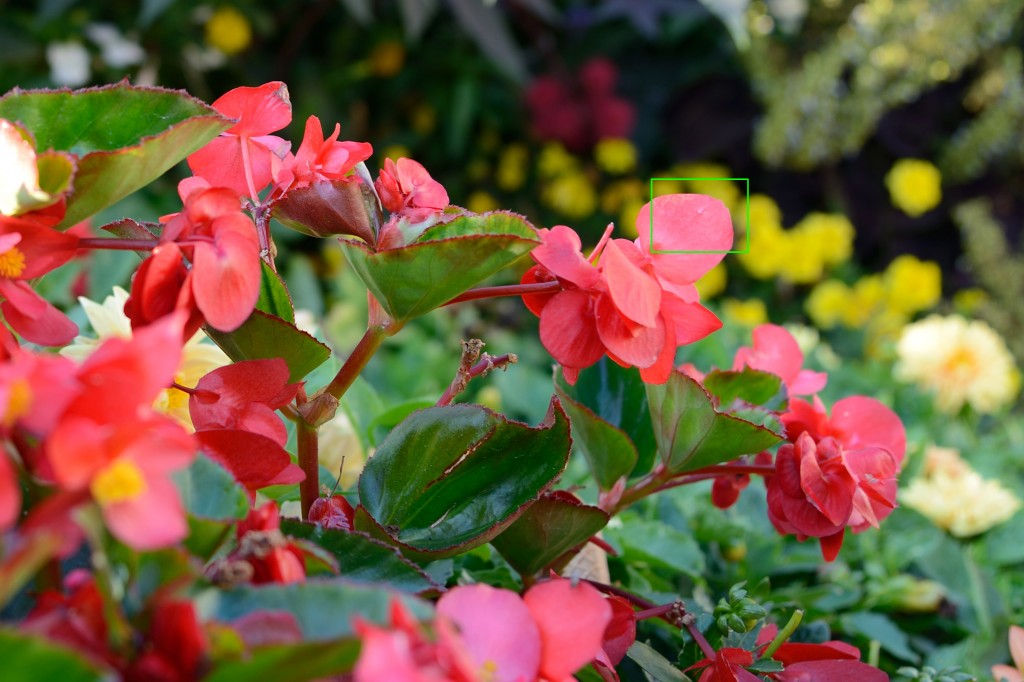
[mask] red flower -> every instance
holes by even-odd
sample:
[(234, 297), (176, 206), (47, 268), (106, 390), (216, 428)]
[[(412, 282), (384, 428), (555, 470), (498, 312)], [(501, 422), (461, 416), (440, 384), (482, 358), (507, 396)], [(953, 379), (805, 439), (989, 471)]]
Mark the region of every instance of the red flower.
[[(811, 680), (827, 680), (837, 682), (888, 682), (888, 676), (880, 670), (860, 661), (860, 653), (857, 648), (840, 641), (830, 641), (818, 644), (785, 642), (781, 645), (771, 658), (785, 665), (783, 672), (769, 673), (767, 677), (782, 682), (805, 682)], [(776, 636), (778, 629), (775, 625), (768, 625), (760, 631), (757, 640), (757, 647), (766, 646)]]
[(368, 159), (372, 154), (372, 147), (369, 143), (345, 141), (339, 142), (340, 124), (337, 124), (330, 138), (324, 139), (321, 123), (317, 116), (310, 116), (307, 120), (303, 140), (294, 157), (290, 153), (284, 160), (282, 169), (276, 180), (276, 190), (283, 193), (289, 190), (309, 186), (315, 182), (341, 180), (359, 163)]
[(400, 158), (397, 163), (387, 158), (375, 184), (384, 208), (394, 214), (400, 214), (412, 222), (420, 222), (445, 209), (450, 202), (447, 193), (442, 185), (431, 177), (429, 173), (420, 163), (408, 158)]
[(246, 519), (237, 525), (236, 534), (239, 546), (229, 555), (228, 560), (247, 562), (252, 568), (253, 572), (251, 580), (254, 584), (303, 582), (306, 578), (304, 552), (294, 543), (281, 533), (279, 511), (275, 502), (268, 502), (261, 507), (250, 511)]
[(825, 373), (802, 369), (803, 355), (795, 339), (785, 328), (770, 324), (757, 326), (753, 331), (753, 348), (743, 347), (736, 352), (733, 366), (733, 370), (740, 370), (745, 366), (779, 376), (783, 381), (790, 396), (815, 394), (824, 388), (828, 378)]
[(704, 669), (698, 682), (760, 682), (760, 678), (746, 670), (745, 666), (753, 664), (753, 656), (751, 652), (741, 648), (723, 648), (715, 652), (713, 657), (705, 658), (691, 666), (687, 671), (692, 670)]
[[(602, 239), (589, 260), (583, 257), (579, 237), (569, 227), (557, 226), (551, 230), (539, 229), (542, 242), (531, 254), (538, 265), (524, 273), (523, 284), (559, 280), (564, 290), (555, 294), (523, 296), (528, 309), (540, 316), (540, 335), (543, 345), (561, 365), (568, 382), (574, 383), (579, 371), (597, 362), (605, 354), (620, 365), (640, 367), (642, 379), (649, 383), (665, 383), (672, 372), (677, 347), (700, 339), (722, 326), (719, 320), (701, 304), (693, 283), (722, 258), (722, 254), (702, 255), (652, 253), (650, 240), (643, 235), (635, 241)], [(699, 195), (670, 195), (656, 198), (655, 243), (659, 250), (727, 250), (733, 235), (728, 211), (720, 201)], [(639, 212), (650, 221), (650, 204)]]
[(21, 514), (21, 489), (14, 468), (6, 454), (0, 453), (0, 534), (15, 524)]
[(715, 506), (721, 509), (728, 509), (737, 501), (740, 494), (750, 483), (750, 474), (725, 474), (714, 478), (712, 489), (712, 501)]
[(813, 405), (801, 399), (789, 400), (788, 412), (781, 416), (789, 441), (795, 441), (806, 430), (816, 441), (827, 436), (832, 436), (849, 450), (871, 446), (885, 448), (896, 460), (897, 464), (902, 464), (906, 449), (906, 434), (902, 421), (895, 413), (876, 399), (863, 396), (851, 396), (835, 402), (830, 418), (821, 399), (815, 398)]
[(209, 646), (192, 603), (178, 600), (164, 600), (157, 603), (152, 616), (151, 623), (142, 655), (132, 663), (125, 672), (124, 678), (126, 682), (191, 682), (201, 677), (201, 669)]
[(333, 495), (327, 498), (319, 496), (312, 504), (308, 514), (308, 521), (315, 523), (329, 529), (346, 530), (352, 530), (354, 514), (354, 510), (349, 502), (341, 495)]
[(7, 323), (18, 333), (29, 341), (43, 345), (57, 346), (67, 344), (78, 332), (78, 327), (62, 313), (36, 293), (26, 281), (41, 276), (68, 261), (74, 256), (79, 240), (75, 236), (64, 234), (26, 219), (0, 216), (0, 298), (4, 299), (0, 308)]
[(228, 92), (212, 103), (213, 108), (228, 117), (238, 119), (238, 123), (202, 148), (188, 157), (188, 164), (194, 174), (208, 181), (212, 186), (229, 188), (238, 196), (248, 196), (254, 201), (258, 201), (258, 193), (268, 186), (291, 145), (282, 138), (268, 134), (286, 127), (291, 121), (291, 105), (286, 84), (274, 81), (258, 87), (239, 87)]

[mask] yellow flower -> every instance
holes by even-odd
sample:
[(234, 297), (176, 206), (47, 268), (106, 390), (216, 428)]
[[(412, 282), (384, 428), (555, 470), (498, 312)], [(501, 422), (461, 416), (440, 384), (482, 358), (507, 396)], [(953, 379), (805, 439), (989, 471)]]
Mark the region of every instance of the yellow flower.
[(758, 299), (752, 299), (745, 301), (733, 299), (725, 299), (722, 304), (723, 315), (734, 323), (750, 327), (754, 327), (768, 321), (767, 311), (764, 302)]
[(205, 38), (207, 43), (229, 57), (245, 50), (251, 44), (252, 36), (251, 26), (246, 16), (233, 7), (223, 6), (216, 9), (210, 17), (205, 26)]
[(725, 290), (727, 282), (727, 272), (724, 263), (719, 263), (696, 282), (696, 286), (700, 295), (701, 299), (709, 299), (714, 297), (721, 293)]
[(407, 158), (411, 156), (411, 153), (408, 147), (400, 144), (386, 146), (381, 153), (382, 159), (389, 159), (396, 161), (400, 158)]
[(929, 261), (921, 261), (912, 255), (901, 255), (890, 263), (884, 274), (887, 304), (892, 309), (910, 315), (931, 308), (938, 303), (941, 297), (941, 271), (937, 263)]
[(819, 234), (802, 229), (798, 230), (794, 229), (786, 232), (784, 242), (785, 250), (779, 266), (779, 274), (780, 278), (795, 284), (811, 284), (820, 280), (824, 273), (825, 264), (824, 253), (824, 245)]
[(624, 204), (632, 200), (646, 200), (647, 187), (639, 180), (635, 178), (627, 178), (608, 183), (604, 188), (601, 194), (601, 210), (609, 214), (613, 214), (621, 210)]
[(868, 275), (861, 278), (853, 285), (849, 302), (843, 313), (842, 320), (845, 326), (851, 328), (861, 328), (875, 317), (885, 298), (885, 288), (880, 275)]
[[(62, 355), (81, 362), (95, 350), (103, 340), (110, 338), (131, 338), (132, 332), (130, 322), (122, 310), (129, 293), (119, 287), (115, 287), (112, 294), (101, 304), (80, 296), (79, 301), (97, 338), (77, 336), (72, 343), (60, 351)], [(215, 344), (202, 342), (208, 337), (200, 330), (184, 345), (181, 362), (173, 380), (184, 387), (193, 388), (204, 375), (213, 370), (231, 363), (230, 359)], [(174, 418), (191, 431), (192, 425), (188, 408), (188, 394), (174, 388), (162, 390), (154, 402), (153, 408)]]
[(832, 266), (841, 264), (849, 260), (852, 254), (855, 231), (853, 226), (844, 215), (813, 212), (803, 218), (792, 230), (797, 231), (806, 231), (814, 243), (825, 265)]
[(636, 220), (640, 210), (646, 202), (643, 198), (630, 198), (623, 204), (619, 219), (619, 224), (621, 232), (626, 236), (630, 238), (636, 238), (638, 235), (638, 229), (636, 224)]
[(925, 451), (925, 462), (922, 474), (901, 491), (899, 497), (903, 504), (919, 512), (939, 527), (957, 537), (969, 537), (978, 535), (1010, 519), (1021, 506), (1021, 500), (998, 481), (986, 479), (964, 462), (956, 450), (931, 446)]
[(581, 218), (590, 215), (595, 209), (597, 201), (596, 193), (593, 186), (585, 175), (581, 173), (572, 173), (554, 178), (549, 181), (543, 192), (542, 197), (548, 206), (571, 218)]
[(780, 271), (785, 261), (790, 255), (788, 235), (779, 224), (768, 222), (753, 227), (750, 232), (750, 247), (748, 253), (741, 253), (737, 255), (738, 260), (751, 275), (758, 279), (769, 279), (775, 277)]
[(896, 163), (887, 175), (885, 181), (894, 205), (910, 216), (917, 217), (936, 207), (941, 202), (941, 175), (938, 169), (928, 161), (916, 159), (902, 159)]
[(485, 213), (495, 210), (500, 207), (493, 196), (487, 192), (482, 190), (478, 190), (471, 193), (468, 198), (466, 208), (475, 213)]
[(728, 208), (732, 209), (745, 203), (745, 197), (741, 189), (744, 185), (739, 181), (726, 179), (731, 177), (731, 172), (726, 166), (714, 163), (698, 162), (694, 163), (679, 164), (673, 168), (674, 177), (685, 178), (697, 178), (686, 181), (687, 191), (714, 197), (722, 201)]
[(365, 465), (367, 456), (351, 422), (343, 410), (339, 409), (334, 418), (322, 425), (318, 432), (318, 463), (337, 477), (340, 472), (340, 487), (344, 490), (353, 489)]
[(597, 144), (594, 151), (595, 159), (599, 168), (611, 174), (624, 174), (632, 172), (636, 168), (637, 158), (637, 152), (635, 147), (629, 139), (623, 138), (603, 138)]
[(983, 289), (976, 287), (969, 287), (958, 291), (954, 294), (952, 300), (955, 310), (961, 314), (968, 315), (975, 313), (982, 304), (988, 301), (989, 297), (987, 292)]
[(578, 160), (573, 156), (560, 144), (556, 142), (544, 144), (538, 156), (538, 172), (542, 178), (549, 178), (576, 171), (578, 167)]
[(369, 56), (369, 62), (370, 72), (377, 77), (386, 78), (392, 77), (402, 70), (406, 56), (404, 46), (400, 41), (388, 40), (375, 44)]
[(521, 144), (512, 144), (504, 149), (498, 161), (496, 172), (496, 183), (503, 191), (515, 191), (522, 187), (526, 180), (528, 155), (526, 147)]
[[(750, 198), (749, 206), (750, 220), (750, 228), (753, 232), (766, 224), (769, 228), (776, 227), (781, 228), (782, 222), (782, 214), (776, 202), (769, 196), (761, 194), (753, 194)], [(745, 201), (736, 207), (736, 222), (740, 225), (745, 225), (747, 217), (747, 205)]]
[(815, 325), (822, 329), (832, 329), (843, 319), (847, 310), (852, 304), (852, 292), (846, 284), (837, 280), (827, 280), (814, 287), (805, 303), (805, 310)]
[(994, 412), (1013, 401), (1020, 389), (1020, 374), (1002, 338), (986, 322), (969, 320), (957, 315), (945, 317), (933, 315), (905, 327), (897, 345), (898, 362), (895, 369), (896, 378), (912, 382), (933, 393), (936, 406), (941, 412), (956, 413), (966, 403), (981, 414)]

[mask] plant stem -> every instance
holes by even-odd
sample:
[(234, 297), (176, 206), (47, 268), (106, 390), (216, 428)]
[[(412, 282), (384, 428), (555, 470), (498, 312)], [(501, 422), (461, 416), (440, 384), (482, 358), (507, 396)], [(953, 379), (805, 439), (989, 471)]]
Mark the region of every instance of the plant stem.
[[(308, 518), (309, 511), (314, 502), (319, 496), (319, 469), (318, 446), (318, 428), (311, 425), (303, 419), (298, 419), (296, 437), (299, 465), (305, 474), (304, 480), (300, 482), (301, 516), (303, 520)], [(300, 388), (296, 401), (299, 406), (306, 402), (305, 390)]]
[(370, 326), (331, 382), (320, 391), (327, 393), (338, 399), (342, 397), (358, 376), (386, 338), (397, 331), (397, 327), (392, 331), (392, 327), (378, 326)]
[(138, 251), (147, 251), (151, 250), (160, 244), (159, 240), (108, 238), (81, 238), (78, 243), (78, 248), (87, 249), (125, 250)]
[(758, 658), (763, 659), (769, 659), (795, 631), (803, 619), (803, 610), (796, 610), (787, 623), (778, 633), (774, 639), (770, 642)]
[[(492, 356), (486, 353), (481, 354), (483, 343), (477, 339), (473, 339), (469, 342), (463, 341), (463, 354), (460, 366), (455, 377), (437, 402), (436, 406), (443, 406), (450, 405), (453, 399), (466, 389), (470, 381), (474, 378), (485, 374), (494, 368), (503, 368), (510, 364), (514, 364), (519, 360), (515, 354), (507, 354), (499, 356)], [(477, 358), (482, 358), (477, 362)]]
[(974, 553), (977, 546), (976, 542), (963, 542), (962, 546), (963, 562), (968, 575), (969, 589), (969, 597), (980, 630), (986, 638), (991, 638), (993, 631), (992, 618), (985, 591), (985, 587), (980, 568), (975, 560)]
[(562, 290), (561, 284), (557, 281), (540, 283), (482, 287), (467, 291), (444, 304), (446, 306), (467, 301), (508, 296), (516, 296), (526, 294), (537, 294), (556, 293)]

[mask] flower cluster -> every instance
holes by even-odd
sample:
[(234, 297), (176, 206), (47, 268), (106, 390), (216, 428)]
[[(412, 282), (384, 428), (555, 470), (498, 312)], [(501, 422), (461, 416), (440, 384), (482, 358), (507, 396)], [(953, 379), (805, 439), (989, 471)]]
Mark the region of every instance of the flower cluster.
[(918, 217), (935, 208), (941, 201), (941, 175), (938, 169), (928, 161), (919, 159), (901, 159), (892, 168), (886, 176), (885, 181), (893, 204), (909, 216)]

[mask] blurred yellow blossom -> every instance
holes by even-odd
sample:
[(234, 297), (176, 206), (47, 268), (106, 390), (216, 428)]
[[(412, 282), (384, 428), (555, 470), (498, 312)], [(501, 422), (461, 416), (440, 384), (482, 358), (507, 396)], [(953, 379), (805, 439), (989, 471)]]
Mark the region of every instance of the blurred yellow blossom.
[(702, 300), (703, 299), (709, 299), (714, 297), (721, 293), (725, 290), (727, 282), (727, 272), (724, 263), (720, 263), (705, 274), (701, 279), (696, 282), (696, 286)]
[(392, 77), (402, 70), (406, 58), (405, 48), (401, 41), (393, 40), (387, 40), (377, 43), (373, 48), (369, 56), (369, 62), (370, 72), (377, 77), (386, 78)]
[(571, 218), (583, 218), (593, 213), (596, 207), (597, 199), (595, 189), (587, 177), (582, 173), (577, 172), (559, 176), (550, 180), (543, 190), (542, 197), (548, 206)]
[(647, 188), (641, 181), (635, 178), (626, 178), (608, 183), (604, 188), (601, 194), (601, 211), (610, 214), (614, 214), (621, 210), (626, 202), (632, 200), (645, 200)]
[(502, 152), (497, 163), (495, 174), (495, 179), (499, 188), (506, 191), (515, 191), (519, 189), (525, 184), (527, 172), (528, 151), (524, 144), (509, 144)]
[(229, 57), (243, 51), (251, 44), (252, 32), (250, 23), (246, 16), (232, 6), (221, 6), (214, 11), (205, 25), (205, 39), (208, 44)]
[(885, 181), (893, 204), (909, 216), (916, 217), (930, 211), (940, 203), (942, 197), (941, 188), (941, 175), (938, 169), (928, 161), (917, 159), (902, 159), (895, 164), (886, 176)]
[(936, 406), (942, 412), (957, 413), (966, 402), (979, 413), (995, 412), (1012, 401), (1017, 396), (1020, 386), (1020, 374), (1002, 338), (985, 321), (970, 321), (958, 315), (947, 316), (932, 315), (924, 319), (906, 326), (897, 344), (898, 362), (894, 372), (898, 379), (915, 383), (933, 393)]
[(842, 320), (844, 325), (850, 328), (861, 328), (875, 316), (885, 300), (885, 289), (881, 276), (874, 274), (863, 276), (855, 282), (850, 291), (850, 299), (847, 307), (843, 313)]
[(490, 165), (486, 159), (481, 157), (475, 157), (465, 167), (466, 178), (472, 182), (483, 182), (490, 176), (491, 170)]
[(387, 159), (391, 159), (395, 161), (400, 158), (407, 158), (411, 156), (411, 153), (408, 147), (400, 144), (386, 146), (381, 153), (382, 158)]
[(636, 224), (636, 219), (641, 209), (647, 201), (640, 198), (629, 198), (623, 205), (620, 215), (618, 224), (622, 233), (631, 238), (636, 238), (638, 235), (638, 228)]
[(411, 124), (414, 131), (423, 136), (429, 135), (436, 128), (437, 116), (436, 108), (425, 102), (421, 102), (413, 109), (411, 119)]
[[(120, 287), (114, 287), (112, 295), (105, 298), (102, 304), (80, 296), (79, 301), (97, 338), (77, 336), (72, 343), (61, 350), (60, 354), (81, 362), (100, 346), (102, 341), (111, 338), (128, 339), (132, 337), (131, 323), (124, 313), (124, 304), (130, 294)], [(193, 389), (204, 374), (232, 362), (221, 349), (212, 343), (204, 343), (207, 334), (200, 330), (184, 345), (181, 361), (173, 381), (182, 386)], [(191, 431), (192, 427), (188, 406), (188, 394), (175, 388), (166, 388), (155, 399), (153, 408), (175, 419)]]
[(632, 172), (636, 168), (637, 158), (636, 148), (628, 138), (604, 138), (599, 140), (594, 150), (595, 161), (600, 169), (608, 173), (621, 175)]
[(914, 255), (904, 254), (891, 261), (884, 274), (884, 280), (887, 305), (892, 309), (909, 315), (929, 309), (936, 305), (941, 297), (941, 271), (937, 263), (919, 260)]
[(970, 287), (957, 291), (953, 296), (952, 301), (953, 305), (957, 312), (966, 315), (973, 314), (984, 303), (989, 299), (988, 293), (983, 289), (976, 287)]
[(537, 164), (539, 174), (544, 178), (550, 178), (577, 170), (579, 164), (578, 160), (572, 155), (560, 144), (556, 142), (549, 142), (543, 146), (539, 154)]
[(466, 208), (475, 213), (484, 213), (496, 210), (500, 207), (496, 199), (490, 194), (483, 190), (476, 190), (471, 193), (467, 199)]
[(340, 475), (340, 488), (345, 491), (354, 488), (366, 462), (366, 454), (351, 422), (344, 410), (339, 409), (331, 420), (322, 425), (318, 431), (318, 463), (335, 476)]
[(783, 240), (784, 254), (779, 265), (779, 277), (795, 284), (811, 284), (820, 280), (823, 276), (825, 267), (824, 252), (824, 245), (820, 234), (804, 229), (794, 229), (784, 232)]
[(818, 212), (813, 212), (805, 216), (792, 230), (808, 232), (825, 266), (834, 266), (848, 261), (852, 254), (855, 231), (853, 226), (843, 214), (830, 214)]
[[(782, 214), (776, 202), (769, 196), (761, 194), (753, 194), (750, 198), (749, 206), (750, 224), (750, 230), (756, 230), (765, 225), (772, 227), (782, 227)], [(741, 225), (745, 224), (747, 216), (747, 207), (745, 201), (736, 210), (736, 222)]]
[(842, 282), (830, 279), (816, 285), (805, 302), (805, 310), (816, 326), (821, 329), (832, 329), (843, 319), (847, 311), (852, 305), (853, 297), (852, 292), (848, 286)]
[(738, 254), (737, 259), (752, 276), (758, 279), (769, 279), (775, 277), (783, 266), (784, 262), (790, 255), (788, 236), (779, 224), (769, 222), (753, 225), (750, 234), (750, 247), (748, 252)]
[(936, 525), (956, 537), (969, 537), (978, 535), (1010, 519), (1021, 508), (1021, 500), (998, 481), (984, 478), (961, 458), (959, 452), (953, 449), (930, 446), (925, 450), (925, 462), (920, 476), (899, 493), (900, 502), (925, 516)]
[(764, 302), (759, 299), (751, 299), (744, 301), (735, 299), (725, 299), (722, 304), (722, 315), (734, 323), (750, 327), (754, 327), (768, 322), (767, 310)]
[(725, 166), (717, 163), (698, 162), (694, 163), (677, 164), (672, 170), (673, 177), (686, 178), (687, 191), (695, 193), (708, 195), (720, 199), (730, 210), (745, 203), (744, 185), (741, 181), (726, 179), (731, 177), (731, 171)]

